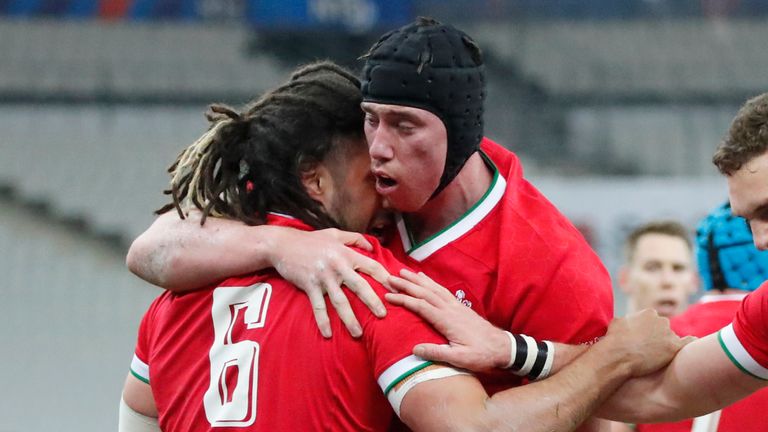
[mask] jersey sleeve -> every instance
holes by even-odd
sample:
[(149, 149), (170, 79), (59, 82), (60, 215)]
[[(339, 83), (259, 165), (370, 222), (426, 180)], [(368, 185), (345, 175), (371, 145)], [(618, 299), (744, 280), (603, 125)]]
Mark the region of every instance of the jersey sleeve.
[(575, 247), (566, 253), (548, 284), (547, 291), (557, 299), (553, 315), (547, 318), (559, 321), (556, 341), (575, 344), (592, 343), (605, 334), (613, 316), (613, 294), (610, 276), (597, 256), (581, 237), (575, 240)]
[[(390, 304), (383, 299), (386, 289), (371, 278), (363, 275), (381, 298), (387, 308), (387, 316), (382, 319), (375, 318), (358, 299), (354, 299), (356, 316), (368, 316), (363, 323), (363, 336), (373, 366), (376, 379), (384, 394), (388, 395), (392, 388), (406, 378), (432, 364), (433, 363), (412, 354), (413, 347), (420, 343), (447, 343), (446, 339), (435, 330), (426, 322), (415, 314), (404, 308)], [(405, 266), (394, 258), (390, 252), (376, 243), (374, 253), (368, 255), (380, 262), (391, 274), (397, 275)]]
[(516, 242), (500, 241), (500, 269), (511, 268), (499, 275), (500, 288), (519, 280), (521, 271), (536, 272), (521, 277), (531, 282), (524, 297), (511, 303), (502, 299), (499, 303), (514, 310), (508, 330), (519, 334), (521, 329), (537, 338), (572, 344), (591, 343), (604, 335), (613, 316), (613, 292), (610, 276), (597, 255), (573, 224), (539, 191), (523, 177), (522, 166), (514, 153), (486, 138), (480, 145), (507, 180), (506, 205), (513, 210), (502, 216), (502, 229), (505, 239), (515, 238)]
[(153, 322), (155, 313), (163, 299), (167, 296), (167, 292), (153, 301), (142, 318), (139, 327), (137, 341), (133, 357), (131, 362), (130, 369), (131, 374), (138, 379), (148, 384), (150, 383), (150, 376), (149, 363), (151, 344), (151, 334), (153, 326)]
[[(538, 279), (529, 288), (522, 300), (515, 305), (508, 330), (514, 333), (524, 333), (537, 339), (570, 344), (592, 344), (604, 335), (613, 316), (613, 296), (609, 275), (597, 257), (584, 241), (584, 245), (575, 244), (562, 251), (558, 259), (541, 266), (538, 270), (540, 275), (550, 275), (546, 278)], [(514, 278), (516, 274), (507, 274), (506, 278)]]
[(764, 283), (759, 289), (745, 298), (732, 323), (721, 330), (718, 334), (720, 344), (732, 362), (741, 370), (750, 375), (763, 380), (768, 380), (768, 283)]
[(370, 354), (377, 382), (386, 396), (393, 387), (414, 373), (432, 364), (428, 361), (412, 354), (413, 347), (420, 343), (435, 343), (442, 344), (447, 342), (444, 338), (419, 317), (402, 307), (387, 305), (387, 316), (382, 319), (369, 319), (363, 330), (366, 345)]

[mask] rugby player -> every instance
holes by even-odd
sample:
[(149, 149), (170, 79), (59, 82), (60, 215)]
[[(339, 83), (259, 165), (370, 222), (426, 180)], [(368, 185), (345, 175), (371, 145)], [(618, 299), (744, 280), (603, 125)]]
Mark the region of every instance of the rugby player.
[[(759, 251), (755, 248), (750, 231), (744, 219), (733, 215), (727, 202), (713, 211), (699, 223), (696, 233), (697, 259), (699, 271), (706, 294), (682, 314), (671, 320), (672, 329), (679, 335), (689, 335), (704, 337), (721, 329), (732, 321), (745, 297), (760, 286), (768, 277), (768, 251)], [(764, 389), (720, 411), (692, 420), (670, 423), (638, 425), (637, 430), (643, 432), (682, 432), (704, 427), (722, 432), (758, 431), (765, 428), (766, 423), (760, 414), (768, 408), (768, 389)]]
[[(640, 376), (663, 366), (683, 343), (651, 312), (612, 323), (607, 336), (579, 359), (548, 380), (488, 396), (476, 378), (444, 365), (432, 364), (410, 354), (416, 342), (445, 342), (433, 329), (403, 308), (391, 307), (386, 319), (377, 319), (354, 297), (351, 305), (364, 325), (362, 340), (342, 335), (327, 341), (311, 323), (310, 304), (299, 300), (301, 293), (271, 270), (225, 280), (206, 289), (184, 294), (164, 293), (151, 305), (141, 324), (135, 357), (126, 384), (121, 412), (121, 431), (150, 430), (148, 419), (156, 408), (162, 430), (205, 431), (249, 428), (253, 430), (388, 430), (394, 411), (413, 430), (496, 430), (503, 427), (530, 430), (572, 430), (619, 384), (631, 376)], [(350, 229), (365, 229), (378, 205), (362, 132), (358, 80), (333, 64), (321, 63), (298, 70), (285, 85), (261, 98), (242, 114), (223, 106), (214, 106), (213, 128), (181, 154), (171, 169), (173, 204), (182, 217), (193, 206), (202, 212), (203, 223), (208, 215), (234, 218), (243, 222), (305, 230), (338, 226)], [(537, 353), (535, 345), (522, 345), (500, 357), (509, 365), (523, 357), (522, 368), (553, 367), (553, 343)], [(369, 237), (373, 250), (367, 254), (395, 274), (405, 267)], [(386, 291), (381, 285), (368, 278), (379, 297)], [(558, 403), (554, 406), (546, 398), (558, 388)], [(330, 324), (339, 330), (342, 321), (335, 319)], [(558, 351), (565, 353), (569, 347), (559, 346)]]
[[(684, 346), (667, 367), (652, 375), (627, 381), (597, 413), (602, 416), (614, 420), (635, 423), (671, 421), (702, 416), (727, 406), (768, 385), (768, 282), (764, 282), (742, 301), (732, 322), (717, 332)], [(725, 139), (714, 154), (713, 162), (727, 179), (732, 215), (744, 217), (750, 226), (755, 248), (768, 251), (768, 92), (748, 101), (736, 115)], [(416, 346), (413, 352), (423, 358), (452, 363), (461, 367), (482, 370), (488, 365), (484, 360), (506, 352), (497, 345), (487, 344), (487, 340), (501, 337), (502, 331), (492, 326), (465, 308), (457, 308), (455, 302), (446, 302), (447, 292), (424, 275), (414, 276), (405, 272), (406, 279), (394, 278), (391, 284), (412, 297), (402, 294), (386, 294), (394, 304), (403, 305), (419, 313), (449, 339), (449, 344), (428, 344)]]
[[(405, 264), (425, 271), (449, 289), (456, 298), (498, 326), (515, 333), (558, 342), (591, 343), (604, 334), (614, 311), (610, 278), (600, 260), (572, 224), (523, 176), (521, 164), (514, 154), (483, 136), (483, 104), (486, 88), (482, 54), (473, 40), (461, 31), (429, 19), (424, 19), (385, 34), (366, 54), (362, 82), (365, 131), (377, 190), (391, 208), (398, 210), (397, 234), (387, 247)], [(251, 228), (232, 221), (210, 219), (207, 230), (169, 215), (159, 220), (135, 241), (128, 255), (128, 267), (146, 280), (177, 291), (194, 289), (228, 276), (273, 267), (288, 280), (308, 292), (321, 332), (330, 337), (324, 291), (353, 335), (359, 336), (362, 330), (339, 286), (347, 285), (381, 317), (384, 308), (354, 270), (366, 272), (385, 283), (387, 274), (374, 262), (341, 245), (345, 243), (364, 245), (361, 237), (336, 231), (309, 234), (287, 230)], [(504, 371), (480, 377), (490, 393), (522, 383), (519, 377)], [(328, 237), (342, 237), (341, 243), (328, 241)], [(512, 347), (509, 339), (501, 341), (508, 349)]]
[(688, 297), (697, 291), (698, 282), (693, 263), (693, 253), (688, 231), (677, 221), (651, 221), (633, 230), (627, 237), (624, 250), (625, 261), (618, 273), (618, 285), (627, 295), (627, 313), (631, 313), (647, 308), (654, 308), (661, 316), (672, 317), (681, 313), (688, 307)]

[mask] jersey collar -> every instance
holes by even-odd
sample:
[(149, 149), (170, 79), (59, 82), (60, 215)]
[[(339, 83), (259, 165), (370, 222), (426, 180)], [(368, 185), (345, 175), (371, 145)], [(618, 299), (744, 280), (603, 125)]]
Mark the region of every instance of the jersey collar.
[(442, 230), (436, 233), (419, 243), (415, 243), (404, 219), (400, 213), (396, 217), (398, 230), (404, 249), (409, 257), (420, 262), (450, 243), (470, 231), (490, 213), (501, 200), (506, 189), (506, 181), (495, 165), (485, 153), (479, 151), (486, 163), (493, 172), (493, 178), (490, 186), (481, 199), (470, 208), (466, 213)]
[(699, 303), (710, 303), (722, 301), (741, 301), (750, 293), (739, 293), (737, 294), (707, 294), (703, 296), (699, 299)]

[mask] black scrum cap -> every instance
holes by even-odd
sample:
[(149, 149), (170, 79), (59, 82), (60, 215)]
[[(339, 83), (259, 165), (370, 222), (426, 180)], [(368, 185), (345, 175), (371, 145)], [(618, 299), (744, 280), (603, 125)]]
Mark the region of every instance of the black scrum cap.
[(433, 196), (443, 190), (455, 177), (468, 159), (478, 148), (483, 135), (483, 102), (485, 95), (485, 81), (483, 60), (479, 49), (469, 36), (454, 27), (429, 19), (422, 18), (418, 21), (384, 35), (367, 54), (362, 77), (363, 101), (413, 107), (430, 111), (441, 119), (447, 130), (447, 149), (446, 162), (440, 183)]

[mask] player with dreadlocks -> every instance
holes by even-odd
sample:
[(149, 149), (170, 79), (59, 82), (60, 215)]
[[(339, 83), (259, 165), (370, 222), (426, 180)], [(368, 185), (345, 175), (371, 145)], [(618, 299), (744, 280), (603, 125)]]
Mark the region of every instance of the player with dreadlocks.
[[(311, 322), (311, 307), (302, 294), (272, 270), (221, 281), (208, 289), (181, 296), (167, 292), (157, 298), (143, 318), (122, 405), (121, 428), (127, 430), (146, 421), (132, 412), (153, 415), (153, 399), (162, 431), (200, 431), (218, 427), (254, 426), (256, 430), (384, 430), (393, 416), (379, 385), (402, 375), (389, 370), (401, 361), (412, 367), (426, 364), (411, 357), (412, 342), (421, 340), (444, 341), (435, 332), (406, 310), (390, 310), (390, 319), (381, 320), (364, 313), (365, 339), (337, 338), (326, 343)], [(194, 208), (202, 212), (202, 225), (208, 216), (227, 216), (249, 224), (261, 224), (307, 230), (335, 227), (364, 231), (379, 205), (362, 135), (359, 84), (351, 74), (332, 63), (322, 62), (299, 69), (284, 85), (266, 94), (241, 113), (223, 105), (212, 105), (208, 118), (213, 123), (206, 133), (181, 153), (170, 169), (172, 203), (160, 209), (161, 213), (175, 208), (183, 218)], [(367, 254), (397, 272), (402, 267), (372, 239), (373, 250)], [(362, 303), (353, 300), (352, 307), (361, 312)], [(445, 377), (459, 372), (443, 367)]]
[[(501, 425), (532, 431), (573, 429), (603, 397), (629, 376), (641, 375), (662, 366), (680, 348), (680, 340), (670, 332), (666, 323), (648, 314), (614, 324), (608, 336), (553, 378), (488, 396), (476, 378), (451, 367), (432, 363), (410, 354), (415, 343), (445, 343), (444, 339), (412, 312), (390, 305), (386, 319), (377, 319), (358, 298), (350, 300), (365, 329), (361, 340), (342, 334), (327, 341), (312, 323), (311, 306), (297, 289), (271, 269), (222, 281), (206, 289), (186, 294), (164, 293), (153, 302), (140, 325), (138, 341), (121, 402), (121, 432), (158, 430), (150, 417), (158, 414), (159, 426), (166, 431), (203, 431), (248, 427), (252, 430), (387, 430), (395, 412), (413, 430), (497, 430)], [(193, 207), (202, 212), (201, 224), (208, 215), (234, 217), (244, 222), (307, 231), (331, 226), (365, 228), (378, 206), (361, 126), (360, 95), (355, 78), (333, 64), (321, 63), (301, 68), (287, 83), (262, 98), (242, 113), (223, 106), (212, 106), (212, 128), (184, 152), (171, 168), (173, 203), (160, 211), (176, 208), (184, 218)], [(553, 356), (538, 357), (526, 336), (517, 352), (506, 352), (504, 362), (511, 364), (521, 358), (528, 369)], [(373, 250), (366, 253), (394, 274), (405, 268), (373, 238), (368, 238)], [(564, 415), (548, 416), (550, 404), (542, 398), (570, 382), (569, 391), (560, 398)], [(623, 365), (603, 374), (595, 373), (595, 365)], [(366, 275), (380, 297), (386, 289)], [(329, 323), (337, 331), (344, 325), (338, 317)]]

